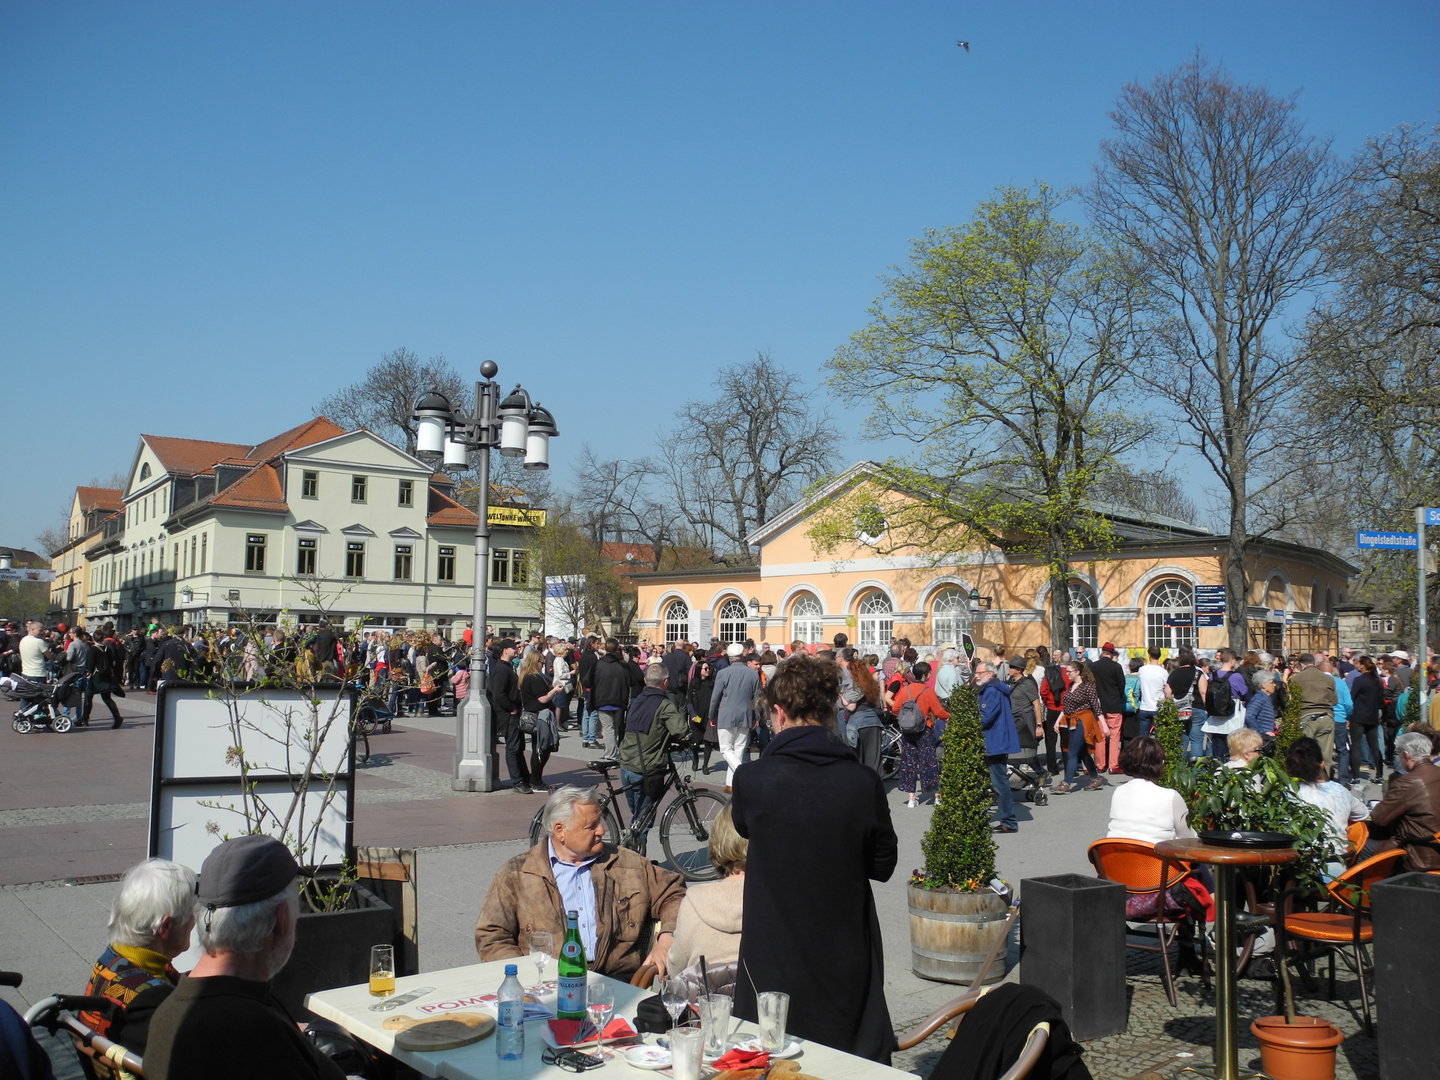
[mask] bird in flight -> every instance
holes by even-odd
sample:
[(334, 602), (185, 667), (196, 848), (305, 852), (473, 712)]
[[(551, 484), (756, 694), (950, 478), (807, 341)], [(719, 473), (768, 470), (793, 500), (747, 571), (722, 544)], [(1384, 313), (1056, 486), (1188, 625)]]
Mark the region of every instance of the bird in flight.
[(968, 54), (970, 51), (970, 44), (968, 41), (960, 40), (956, 42), (957, 46), (963, 48)]

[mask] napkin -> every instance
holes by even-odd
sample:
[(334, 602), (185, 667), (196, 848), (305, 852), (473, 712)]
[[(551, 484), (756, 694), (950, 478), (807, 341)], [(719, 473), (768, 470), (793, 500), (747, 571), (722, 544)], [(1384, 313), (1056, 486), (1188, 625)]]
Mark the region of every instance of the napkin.
[(730, 1071), (756, 1069), (764, 1069), (768, 1067), (770, 1055), (762, 1051), (753, 1051), (736, 1047), (731, 1049), (712, 1063), (712, 1067), (719, 1071)]
[[(548, 1024), (557, 1046), (569, 1046), (584, 1042), (594, 1041), (596, 1037), (594, 1026), (587, 1021), (551, 1019)], [(636, 1036), (636, 1032), (624, 1018), (616, 1017), (609, 1022), (600, 1036), (601, 1039), (616, 1039)]]

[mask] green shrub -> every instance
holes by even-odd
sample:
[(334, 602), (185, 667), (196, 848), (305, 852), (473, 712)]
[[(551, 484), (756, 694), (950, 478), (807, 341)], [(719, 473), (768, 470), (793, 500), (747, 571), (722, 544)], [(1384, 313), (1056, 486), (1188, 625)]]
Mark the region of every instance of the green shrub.
[(1184, 763), (1184, 748), (1187, 725), (1181, 720), (1177, 703), (1173, 697), (1163, 697), (1160, 702), (1154, 719), (1155, 737), (1163, 748), (1165, 757), (1165, 770), (1160, 782), (1164, 786), (1174, 786), (1172, 779), (1177, 768)]
[(1283, 763), (1287, 751), (1302, 734), (1300, 719), (1302, 701), (1298, 687), (1286, 686), (1285, 704), (1280, 717), (1275, 742), (1275, 759)]
[(911, 883), (928, 888), (950, 888), (968, 892), (986, 888), (995, 874), (995, 844), (991, 832), (989, 810), (991, 793), (976, 687), (964, 684), (953, 691), (946, 705), (951, 716), (945, 727), (941, 748), (942, 760), (937, 792), (937, 802), (928, 831), (921, 842), (924, 870), (912, 875)]

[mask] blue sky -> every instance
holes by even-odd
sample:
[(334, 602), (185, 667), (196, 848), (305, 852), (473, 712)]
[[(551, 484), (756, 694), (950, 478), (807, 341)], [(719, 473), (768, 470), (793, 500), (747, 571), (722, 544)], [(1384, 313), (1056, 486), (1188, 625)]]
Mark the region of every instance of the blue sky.
[[(925, 227), (958, 224), (1001, 183), (1085, 183), (1120, 85), (1174, 67), (1198, 48), (1242, 79), (1301, 93), (1301, 115), (1348, 156), (1369, 133), (1436, 121), (1440, 19), (1435, 2), (870, 3), (188, 4), (4, 2), (0, 2), (0, 366), (10, 422), (10, 462), (0, 473), (0, 543), (27, 545), (80, 483), (128, 465), (139, 432), (254, 442), (307, 418), (312, 405), (397, 345), (446, 357), (467, 372), (491, 358), (555, 412), (562, 435), (553, 448), (559, 482), (584, 441), (611, 456), (652, 452), (652, 435), (686, 397), (703, 396), (713, 371), (764, 350), (809, 378), (858, 325), (884, 271)], [(836, 425), (856, 432), (860, 414), (836, 409)], [(875, 452), (851, 438), (847, 459)]]

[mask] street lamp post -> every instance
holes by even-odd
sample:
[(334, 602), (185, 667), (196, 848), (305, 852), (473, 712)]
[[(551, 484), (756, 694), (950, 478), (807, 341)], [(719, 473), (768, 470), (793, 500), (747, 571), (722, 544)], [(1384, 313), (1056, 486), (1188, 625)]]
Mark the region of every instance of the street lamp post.
[(476, 383), (474, 413), (468, 416), (453, 409), (445, 397), (433, 391), (417, 399), (412, 417), (418, 422), (417, 453), (428, 460), (440, 459), (445, 466), (464, 467), (471, 452), (478, 452), (478, 500), (475, 544), (473, 616), (468, 696), (462, 709), (457, 710), (457, 745), (452, 776), (452, 790), (493, 792), (498, 787), (498, 762), (492, 709), (488, 698), (484, 643), (486, 620), (489, 547), (488, 505), (491, 449), (498, 448), (503, 456), (523, 457), (526, 470), (548, 470), (548, 439), (558, 434), (553, 416), (519, 386), (502, 399), (499, 384), (493, 381), (499, 367), (491, 360), (480, 364), (481, 381)]

